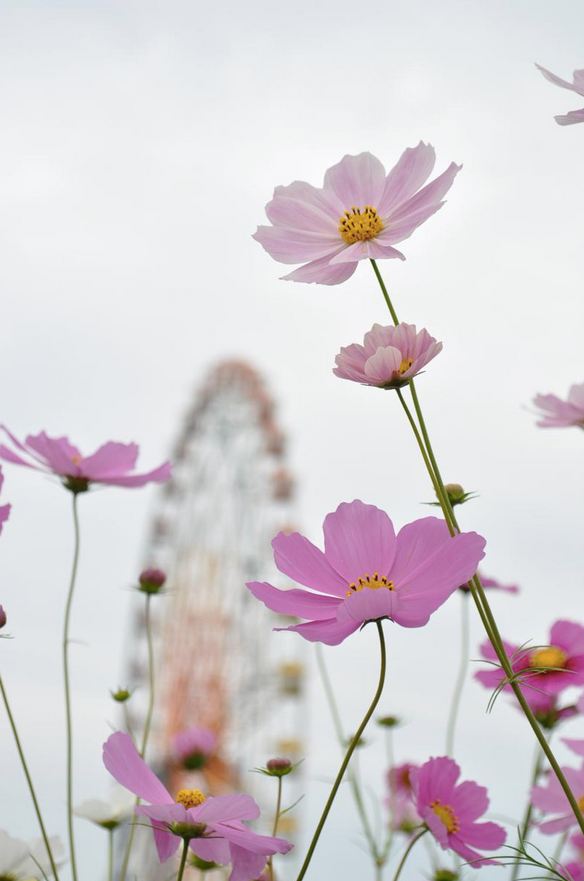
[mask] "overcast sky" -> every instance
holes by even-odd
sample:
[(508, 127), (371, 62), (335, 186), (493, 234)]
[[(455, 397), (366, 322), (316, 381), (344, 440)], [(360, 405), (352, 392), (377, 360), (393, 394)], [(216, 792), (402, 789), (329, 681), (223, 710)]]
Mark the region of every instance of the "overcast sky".
[[(544, 642), (551, 622), (559, 617), (584, 618), (582, 552), (584, 435), (577, 431), (536, 430), (529, 402), (537, 391), (565, 394), (570, 383), (582, 381), (583, 126), (559, 128), (552, 116), (581, 106), (581, 98), (548, 84), (533, 66), (536, 61), (565, 77), (583, 64), (584, 5), (578, 0), (409, 1), (298, 0), (291, 4), (252, 0), (242, 3), (0, 2), (1, 283), (4, 308), (0, 331), (4, 381), (0, 420), (22, 435), (39, 429), (68, 434), (87, 450), (110, 438), (139, 441), (147, 467), (165, 457), (195, 388), (211, 364), (227, 356), (245, 357), (262, 372), (278, 402), (299, 487), (300, 522), (315, 541), (323, 515), (356, 496), (385, 508), (399, 525), (426, 513), (431, 492), (394, 397), (337, 380), (330, 371), (337, 350), (388, 318), (368, 266), (362, 264), (349, 282), (332, 288), (278, 281), (283, 272), (251, 238), (275, 185), (301, 179), (320, 185), (324, 171), (344, 154), (370, 150), (390, 168), (404, 148), (424, 139), (436, 145), (439, 171), (453, 161), (464, 163), (443, 209), (403, 245), (408, 261), (381, 265), (401, 317), (427, 327), (445, 346), (418, 385), (446, 477), (480, 493), (461, 513), (463, 523), (488, 537), (487, 573), (522, 584), (522, 596), (492, 599), (504, 633), (510, 640)], [(71, 547), (68, 495), (40, 476), (7, 467), (4, 495), (15, 507), (2, 539), (2, 602), (8, 610), (13, 641), (2, 645), (3, 668), (52, 831), (63, 833), (63, 725), (58, 642)], [(107, 691), (119, 681), (127, 602), (153, 497), (148, 492), (113, 490), (82, 499), (83, 549), (73, 635), (83, 644), (74, 650), (79, 799), (106, 793), (99, 749), (113, 715)], [(444, 750), (445, 704), (457, 657), (457, 596), (423, 630), (390, 630), (390, 672), (384, 706), (410, 721), (397, 736), (398, 757), (419, 761)], [(485, 718), (486, 693), (469, 684), (457, 755), (465, 774), (490, 787), (493, 813), (520, 816), (529, 771), (531, 739), (521, 718), (503, 701)], [(348, 729), (357, 725), (367, 681), (373, 692), (377, 661), (370, 630), (327, 652)], [(335, 808), (312, 868), (312, 877), (367, 878), (349, 799)], [(37, 831), (10, 739), (2, 729), (0, 826), (23, 838)], [(336, 770), (332, 733), (315, 683), (312, 740), (307, 775), (307, 827), (326, 796), (321, 781)], [(99, 881), (102, 839), (79, 824), (83, 881)], [(374, 743), (361, 764), (380, 793), (384, 767), (380, 744)], [(570, 736), (584, 736), (581, 722), (572, 722)], [(482, 633), (474, 621), (473, 658)]]

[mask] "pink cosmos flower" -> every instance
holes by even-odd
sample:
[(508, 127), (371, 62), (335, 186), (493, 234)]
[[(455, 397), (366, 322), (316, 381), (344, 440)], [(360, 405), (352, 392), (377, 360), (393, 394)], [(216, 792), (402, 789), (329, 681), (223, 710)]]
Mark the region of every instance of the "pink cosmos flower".
[(534, 399), (534, 404), (543, 411), (537, 425), (541, 427), (570, 427), (574, 426), (584, 428), (584, 383), (571, 385), (567, 400), (564, 401), (552, 394), (537, 394)]
[(160, 483), (169, 479), (171, 472), (171, 464), (167, 462), (146, 473), (140, 474), (131, 473), (135, 467), (139, 449), (135, 443), (126, 444), (110, 441), (98, 448), (96, 452), (86, 457), (65, 437), (51, 438), (44, 432), (34, 436), (29, 434), (23, 444), (4, 426), (0, 425), (20, 454), (0, 443), (0, 458), (12, 463), (25, 466), (46, 473), (54, 474), (61, 478), (64, 485), (73, 492), (84, 492), (94, 483), (116, 486), (133, 487), (140, 487), (150, 482)]
[(404, 832), (408, 834), (421, 824), (421, 820), (412, 802), (413, 791), (411, 777), (411, 772), (419, 767), (411, 763), (403, 763), (391, 768), (386, 775), (389, 789), (389, 796), (387, 800), (387, 805), (390, 816), (390, 825), (393, 830)]
[(341, 349), (335, 360), (336, 366), (332, 372), (339, 377), (366, 385), (387, 389), (396, 388), (406, 385), (409, 379), (417, 375), (442, 349), (442, 343), (437, 341), (424, 329), (417, 332), (415, 325), (401, 323), (396, 326), (383, 326), (376, 324), (365, 335), (363, 345), (353, 344)]
[(117, 731), (104, 743), (103, 758), (106, 768), (120, 784), (148, 803), (140, 805), (134, 810), (150, 819), (159, 858), (162, 863), (170, 858), (179, 847), (181, 840), (188, 840), (190, 849), (201, 859), (224, 865), (232, 863), (231, 881), (253, 881), (263, 870), (268, 856), (278, 853), (287, 853), (293, 846), (283, 839), (258, 835), (241, 822), (259, 817), (259, 807), (249, 795), (236, 794), (206, 798), (199, 790), (180, 790), (175, 800), (138, 753), (129, 735)]
[(443, 198), (461, 167), (453, 163), (441, 175), (423, 187), (435, 165), (435, 151), (431, 145), (420, 142), (416, 147), (406, 149), (397, 164), (387, 175), (381, 162), (371, 154), (348, 155), (326, 172), (322, 189), (300, 181), (275, 188), (273, 199), (266, 205), (266, 215), (273, 226), (259, 226), (254, 237), (276, 261), (287, 264), (303, 264), (284, 279), (333, 285), (343, 282), (353, 274), (360, 260), (372, 258), (406, 258), (394, 245), (408, 238), (417, 228), (443, 205)]
[(584, 863), (571, 862), (566, 864), (563, 868), (565, 871), (565, 876), (566, 881), (584, 881)]
[[(540, 70), (544, 77), (554, 84), (563, 88), (573, 91), (584, 97), (584, 69), (574, 71), (572, 83), (566, 81), (537, 64), (536, 67)], [(568, 114), (555, 116), (555, 120), (561, 126), (570, 125), (584, 121), (584, 108), (579, 110), (569, 112)]]
[(486, 812), (489, 802), (486, 789), (471, 780), (457, 783), (461, 770), (455, 761), (447, 757), (432, 758), (419, 768), (412, 771), (411, 775), (417, 811), (443, 850), (453, 850), (474, 868), (489, 864), (498, 864), (493, 860), (485, 857), (474, 848), (493, 850), (502, 846), (506, 839), (506, 831), (500, 826), (492, 822), (476, 823), (477, 819)]
[[(494, 590), (514, 594), (520, 593), (518, 585), (504, 584), (499, 581), (498, 580), (485, 575), (479, 570), (479, 575), (483, 588), (487, 590)], [(468, 585), (461, 585), (460, 589), (464, 592), (469, 592), (469, 588)]]
[[(544, 784), (535, 786), (531, 789), (531, 798), (533, 805), (546, 814), (551, 814), (556, 816), (539, 824), (540, 830), (546, 834), (554, 834), (565, 831), (578, 823), (563, 790), (555, 774), (548, 774)], [(563, 772), (581, 810), (584, 810), (584, 767), (577, 769), (562, 767)]]
[[(534, 712), (545, 712), (550, 706), (550, 699), (568, 687), (584, 683), (584, 627), (578, 623), (561, 620), (554, 623), (550, 632), (549, 644), (532, 649), (519, 647), (504, 641), (505, 650), (511, 661), (513, 671), (518, 674), (525, 671), (519, 678), (523, 692)], [(487, 688), (497, 688), (505, 678), (504, 671), (498, 666), (475, 673), (475, 678)], [(481, 653), (486, 660), (497, 662), (497, 657), (489, 641), (481, 644)], [(507, 683), (504, 690), (511, 691), (511, 686)]]
[(390, 792), (404, 795), (411, 796), (412, 792), (412, 787), (411, 772), (419, 767), (412, 763), (406, 762), (390, 768), (387, 774), (387, 779)]
[(433, 517), (423, 518), (407, 525), (396, 536), (392, 522), (386, 513), (376, 507), (357, 500), (340, 504), (336, 511), (327, 515), (323, 525), (325, 549), (324, 553), (298, 533), (277, 535), (272, 543), (276, 565), (285, 575), (315, 592), (296, 589), (280, 590), (267, 583), (251, 582), (246, 585), (254, 596), (275, 612), (307, 619), (306, 623), (277, 629), (293, 630), (308, 640), (337, 645), (368, 621), (387, 618), (405, 627), (422, 627), (458, 586), (474, 575), (479, 561), (484, 555), (485, 540), (476, 533), (464, 533), (451, 537), (443, 520)]
[[(11, 508), (11, 504), (8, 504), (0, 506), (0, 533), (2, 532), (3, 526), (5, 522), (9, 519)], [(3, 473), (0, 466), (0, 492), (4, 482), (4, 478)]]
[(569, 842), (572, 847), (576, 852), (577, 857), (577, 861), (573, 861), (565, 865), (566, 873), (566, 878), (570, 881), (584, 881), (584, 836), (581, 832), (577, 832), (570, 837)]
[(191, 727), (176, 734), (172, 740), (173, 751), (177, 759), (189, 770), (197, 770), (205, 766), (208, 758), (215, 752), (217, 746), (217, 738), (214, 732), (206, 728), (198, 727)]

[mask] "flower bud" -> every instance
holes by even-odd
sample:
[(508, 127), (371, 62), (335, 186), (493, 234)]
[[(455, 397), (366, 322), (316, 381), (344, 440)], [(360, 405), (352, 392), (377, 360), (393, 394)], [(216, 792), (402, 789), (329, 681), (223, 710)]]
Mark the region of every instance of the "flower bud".
[(139, 585), (138, 589), (142, 592), (151, 595), (159, 593), (166, 581), (166, 575), (162, 570), (155, 568), (149, 568), (142, 571), (139, 577)]
[(456, 483), (449, 483), (444, 486), (444, 488), (452, 505), (455, 505), (460, 503), (464, 500), (465, 492), (463, 488), (460, 484)]
[(433, 877), (433, 881), (458, 881), (459, 877), (460, 877), (458, 873), (453, 871), (449, 869), (443, 869), (437, 868)]
[(195, 868), (196, 868), (202, 873), (219, 868), (219, 864), (211, 861), (204, 860), (195, 854), (192, 851), (189, 855), (189, 864)]
[(292, 762), (286, 758), (272, 758), (266, 762), (266, 772), (269, 776), (282, 777), (288, 775), (293, 769)]
[(0, 629), (1, 629), (6, 625), (7, 621), (7, 616), (5, 611), (3, 607), (0, 605)]
[(400, 723), (400, 719), (395, 716), (387, 715), (376, 718), (377, 724), (382, 727), (389, 728), (397, 727)]
[(131, 696), (131, 692), (127, 689), (119, 688), (118, 690), (110, 692), (111, 696), (113, 700), (120, 703), (124, 703), (129, 700)]

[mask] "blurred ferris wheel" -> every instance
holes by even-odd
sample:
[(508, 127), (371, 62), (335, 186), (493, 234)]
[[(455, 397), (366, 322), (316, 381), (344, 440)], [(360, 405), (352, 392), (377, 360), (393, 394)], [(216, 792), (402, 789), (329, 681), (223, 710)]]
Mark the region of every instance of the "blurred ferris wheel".
[[(263, 766), (270, 756), (283, 755), (296, 762), (304, 752), (302, 733), (306, 729), (302, 640), (273, 637), (271, 628), (283, 622), (250, 595), (243, 585), (250, 580), (276, 580), (270, 542), (278, 531), (292, 528), (294, 484), (285, 462), (285, 438), (276, 421), (274, 403), (258, 373), (243, 361), (225, 361), (210, 372), (185, 417), (173, 451), (173, 477), (159, 492), (147, 541), (145, 563), (167, 572), (167, 590), (151, 604), (156, 664), (156, 705), (149, 757), (173, 790), (202, 783), (211, 794), (243, 788), (259, 799), (269, 824), (274, 782), (248, 770)], [(144, 724), (148, 689), (144, 607), (136, 603), (126, 667), (136, 699), (129, 723), (134, 732)], [(172, 755), (175, 736), (195, 725), (214, 732), (219, 747), (203, 771), (187, 772)], [(134, 868), (139, 878), (158, 877), (151, 867), (150, 835), (141, 835)], [(294, 837), (294, 813), (283, 816), (279, 832)], [(297, 796), (292, 785), (289, 802)]]

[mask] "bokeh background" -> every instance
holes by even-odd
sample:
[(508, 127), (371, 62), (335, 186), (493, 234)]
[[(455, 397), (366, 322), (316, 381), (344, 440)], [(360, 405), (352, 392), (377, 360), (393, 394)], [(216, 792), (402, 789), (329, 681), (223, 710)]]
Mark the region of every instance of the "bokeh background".
[[(87, 451), (109, 438), (139, 441), (147, 467), (165, 457), (182, 414), (209, 365), (228, 355), (249, 359), (266, 377), (291, 440), (291, 462), (299, 483), (299, 518), (307, 534), (318, 540), (323, 514), (355, 496), (386, 508), (398, 524), (428, 513), (431, 491), (394, 398), (335, 379), (331, 372), (335, 352), (388, 316), (367, 264), (342, 286), (329, 288), (278, 281), (283, 270), (250, 238), (275, 185), (300, 178), (319, 185), (325, 169), (347, 153), (371, 150), (390, 168), (405, 147), (427, 139), (437, 148), (439, 171), (452, 160), (465, 163), (444, 208), (404, 245), (407, 261), (382, 264), (401, 317), (429, 328), (445, 348), (418, 384), (445, 476), (480, 494), (462, 510), (463, 523), (488, 537), (487, 573), (522, 585), (521, 596), (492, 598), (503, 632), (510, 640), (544, 642), (551, 622), (561, 616), (584, 621), (582, 552), (584, 439), (578, 430), (537, 430), (530, 400), (537, 391), (565, 394), (570, 383), (583, 381), (582, 330), (583, 128), (559, 129), (552, 116), (579, 107), (577, 95), (551, 87), (534, 68), (535, 60), (564, 76), (583, 64), (584, 8), (579, 0), (396, 2), (334, 0), (208, 4), (200, 2), (4, 2), (0, 4), (1, 243), (3, 393), (0, 418), (18, 434), (39, 430), (71, 434)], [(39, 475), (7, 467), (4, 497), (13, 503), (13, 516), (2, 538), (1, 594), (14, 640), (2, 644), (2, 666), (52, 831), (63, 833), (63, 721), (58, 642), (72, 543), (68, 495)], [(116, 717), (108, 692), (120, 679), (126, 613), (153, 496), (147, 491), (112, 490), (82, 499), (83, 541), (79, 591), (73, 624), (78, 800), (107, 793), (100, 747)], [(421, 760), (444, 751), (446, 706), (458, 655), (458, 597), (454, 597), (423, 630), (389, 628), (390, 670), (383, 708), (404, 718), (395, 743), (399, 759)], [(520, 817), (532, 754), (531, 736), (521, 717), (503, 700), (486, 716), (487, 692), (468, 683), (456, 753), (466, 775), (490, 786), (493, 815)], [(327, 654), (347, 727), (355, 726), (378, 668), (373, 634), (367, 630)], [(370, 877), (349, 794), (335, 808), (314, 860), (312, 877)], [(304, 820), (307, 829), (316, 818), (337, 763), (333, 732), (316, 679), (311, 685), (311, 728)], [(0, 826), (19, 837), (38, 834), (5, 721), (0, 722)], [(78, 822), (83, 881), (100, 878), (104, 842), (100, 833)], [(360, 766), (381, 798), (385, 768), (380, 731), (373, 730)], [(425, 877), (423, 848), (406, 877)], [(574, 720), (564, 731), (584, 737), (583, 723)], [(483, 637), (473, 621), (473, 658)]]

